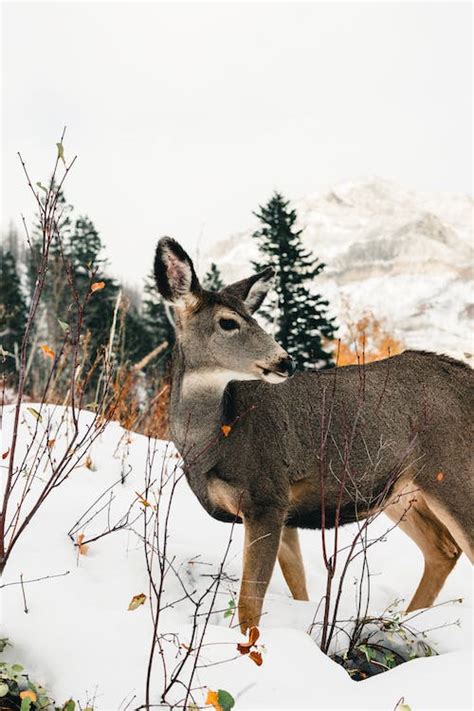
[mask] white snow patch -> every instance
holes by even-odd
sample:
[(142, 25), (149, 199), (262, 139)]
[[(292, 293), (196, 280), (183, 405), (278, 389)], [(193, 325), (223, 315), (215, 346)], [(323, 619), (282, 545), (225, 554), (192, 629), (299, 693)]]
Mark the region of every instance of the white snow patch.
[[(126, 609), (133, 595), (149, 592), (142, 544), (138, 536), (130, 532), (117, 532), (90, 544), (88, 554), (80, 557), (66, 533), (97, 497), (121, 477), (123, 466), (130, 472), (124, 483), (116, 483), (111, 514), (115, 521), (143, 490), (148, 440), (135, 434), (128, 435), (113, 422), (90, 450), (93, 468), (78, 467), (64, 484), (51, 495), (18, 542), (5, 571), (2, 583), (24, 580), (71, 571), (66, 576), (25, 585), (29, 612), (25, 615), (20, 586), (8, 586), (1, 591), (2, 633), (15, 644), (1, 658), (23, 663), (33, 677), (45, 683), (59, 702), (72, 696), (85, 705), (87, 698), (95, 697), (95, 711), (116, 711), (136, 696), (129, 709), (143, 703), (146, 667), (152, 632), (148, 603), (131, 613)], [(471, 709), (471, 619), (472, 597), (471, 566), (463, 555), (439, 596), (440, 602), (462, 597), (463, 604), (450, 603), (429, 610), (417, 619), (419, 629), (437, 628), (428, 633), (428, 640), (441, 653), (437, 657), (415, 660), (367, 681), (355, 683), (339, 666), (322, 653), (307, 632), (324, 591), (325, 577), (319, 532), (303, 531), (301, 536), (311, 602), (292, 601), (279, 570), (275, 571), (266, 600), (260, 640), (265, 646), (264, 665), (258, 669), (247, 657), (199, 669), (195, 686), (227, 689), (236, 699), (236, 709), (380, 709), (392, 711), (402, 695), (413, 710)], [(186, 578), (202, 591), (209, 583), (208, 574), (216, 571), (226, 546), (230, 527), (207, 516), (183, 480), (178, 484), (171, 522), (169, 553)], [(410, 598), (422, 572), (422, 557), (415, 545), (398, 530), (392, 531), (385, 542), (373, 546), (369, 552), (372, 586), (370, 613), (378, 614), (398, 597)], [(212, 664), (235, 656), (240, 634), (220, 612), (212, 616), (201, 661)], [(160, 631), (179, 633), (181, 643), (189, 640), (191, 607), (186, 600), (165, 612)], [(242, 550), (242, 529), (238, 526), (225, 572), (236, 580), (227, 584), (233, 592), (237, 592)], [(177, 461), (172, 446), (158, 441), (154, 472), (157, 477), (164, 459), (172, 469)], [(353, 569), (349, 575), (341, 606), (340, 619), (351, 617), (354, 611)], [(153, 675), (153, 696), (157, 704), (162, 685), (161, 660), (156, 660)], [(12, 419), (12, 407), (5, 408), (2, 452), (8, 448)], [(19, 451), (29, 448), (28, 412), (23, 410)], [(176, 600), (182, 595), (178, 582), (171, 576), (166, 587), (166, 600)], [(87, 527), (87, 536), (104, 530), (106, 512)], [(225, 609), (231, 593), (224, 585), (216, 607)], [(391, 524), (382, 517), (374, 524), (373, 535), (379, 535)], [(354, 527), (343, 527), (341, 545), (352, 539)], [(82, 413), (83, 428), (90, 419), (89, 413)], [(205, 691), (196, 694), (203, 705)], [(1, 461), (3, 471), (9, 459)], [(449, 625), (459, 619), (460, 625)]]

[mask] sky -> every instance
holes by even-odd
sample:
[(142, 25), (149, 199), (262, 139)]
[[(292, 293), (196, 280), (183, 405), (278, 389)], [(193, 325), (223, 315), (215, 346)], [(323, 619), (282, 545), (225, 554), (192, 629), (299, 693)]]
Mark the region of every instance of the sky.
[(12, 221), (19, 227), (22, 212), (30, 222), (35, 210), (15, 153), (21, 151), (34, 180), (47, 181), (63, 125), (67, 125), (66, 157), (79, 156), (64, 190), (69, 203), (93, 220), (105, 244), (112, 274), (137, 285), (151, 270), (155, 241), (165, 233), (179, 239), (194, 257), (215, 241), (253, 225), (252, 212), (278, 188), (289, 198), (302, 198), (339, 182), (375, 175), (421, 191), (471, 192), (472, 100), (472, 31), (470, 3), (445, 2), (173, 3), (20, 2), (2, 3), (2, 230)]

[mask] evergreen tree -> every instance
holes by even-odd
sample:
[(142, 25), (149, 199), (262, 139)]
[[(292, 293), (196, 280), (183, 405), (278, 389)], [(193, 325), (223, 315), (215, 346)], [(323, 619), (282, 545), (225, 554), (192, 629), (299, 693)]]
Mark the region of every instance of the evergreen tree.
[(139, 309), (134, 302), (135, 295), (133, 291), (130, 287), (122, 287), (119, 336), (118, 351), (119, 359), (121, 363), (127, 362), (133, 364), (138, 363), (142, 358), (150, 353), (155, 346), (151, 335), (148, 331), (144, 320)]
[[(64, 195), (61, 191), (58, 197), (59, 232), (61, 236), (61, 243), (55, 234), (49, 248), (47, 273), (43, 288), (40, 305), (39, 314), (34, 325), (35, 332), (52, 348), (56, 350), (63, 339), (63, 333), (58, 320), (67, 321), (67, 308), (71, 301), (70, 288), (65, 273), (64, 258), (67, 258), (71, 227), (71, 221), (70, 214), (73, 208), (67, 202)], [(26, 274), (26, 281), (29, 299), (31, 299), (34, 291), (41, 259), (43, 235), (39, 215), (33, 229), (31, 237), (31, 246), (25, 254)]]
[(332, 355), (323, 348), (322, 337), (330, 339), (334, 337), (335, 330), (334, 319), (328, 317), (327, 312), (328, 302), (319, 295), (311, 292), (309, 285), (326, 266), (313, 257), (303, 246), (301, 237), (302, 231), (294, 229), (297, 215), (280, 193), (275, 192), (267, 204), (254, 213), (263, 226), (252, 235), (258, 242), (262, 257), (260, 262), (253, 264), (258, 272), (270, 266), (276, 271), (275, 286), (277, 298), (274, 304), (260, 311), (265, 318), (274, 324), (276, 339), (295, 360), (299, 369), (309, 369), (332, 366)]
[[(91, 285), (91, 278), (96, 282), (104, 282), (104, 288), (95, 291), (90, 297), (84, 313), (83, 330), (89, 333), (90, 343), (89, 348), (90, 360), (92, 364), (101, 350), (108, 345), (119, 290), (119, 286), (116, 281), (105, 274), (105, 267), (106, 261), (102, 254), (103, 248), (101, 238), (92, 221), (86, 216), (80, 216), (75, 221), (69, 237), (65, 245), (67, 256), (71, 264), (75, 287), (81, 301), (86, 297)], [(69, 294), (69, 304), (73, 294)], [(70, 314), (66, 321), (71, 322)], [(69, 310), (74, 314), (74, 308)]]
[(18, 356), (27, 321), (27, 310), (25, 300), (22, 291), (19, 277), (17, 272), (16, 261), (12, 253), (0, 246), (0, 344), (3, 350), (2, 358), (2, 370), (13, 374), (17, 369)]
[(202, 285), (205, 290), (217, 292), (221, 290), (224, 286), (219, 269), (215, 263), (211, 263), (209, 271), (205, 274)]
[(142, 318), (145, 326), (152, 340), (152, 348), (166, 341), (169, 345), (164, 354), (153, 364), (161, 374), (165, 371), (169, 363), (172, 347), (175, 341), (175, 331), (171, 321), (169, 312), (157, 290), (154, 275), (152, 274), (146, 279), (144, 289), (145, 297), (143, 301), (142, 312)]

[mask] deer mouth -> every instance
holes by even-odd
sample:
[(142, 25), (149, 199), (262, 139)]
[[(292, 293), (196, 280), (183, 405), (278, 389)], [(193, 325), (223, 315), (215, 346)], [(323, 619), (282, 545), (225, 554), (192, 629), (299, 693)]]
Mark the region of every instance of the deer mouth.
[(287, 372), (280, 372), (263, 366), (257, 365), (260, 372), (262, 379), (266, 382), (274, 384), (279, 383), (285, 380), (289, 377)]

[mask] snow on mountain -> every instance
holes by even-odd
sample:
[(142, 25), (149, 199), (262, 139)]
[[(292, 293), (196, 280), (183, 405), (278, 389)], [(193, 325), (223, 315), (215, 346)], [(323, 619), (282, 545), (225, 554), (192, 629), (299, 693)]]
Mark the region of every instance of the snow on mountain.
[[(427, 194), (403, 189), (385, 180), (374, 178), (364, 181), (344, 183), (292, 203), (297, 212), (305, 245), (326, 264), (326, 269), (318, 278), (315, 288), (329, 299), (332, 311), (341, 325), (339, 336), (345, 337), (344, 321), (357, 319), (368, 311), (384, 321), (386, 328), (409, 347), (448, 352), (461, 358), (473, 351), (472, 320), (474, 316), (472, 223), (473, 200), (468, 196), (455, 194)], [(248, 230), (223, 240), (208, 249), (205, 265), (215, 261), (228, 281), (242, 277), (251, 270), (251, 260), (257, 257), (257, 246), (251, 235), (257, 225), (256, 221)]]

